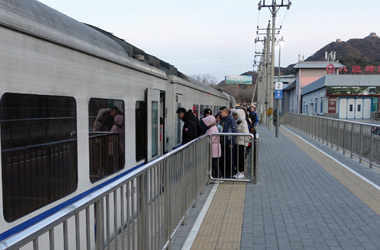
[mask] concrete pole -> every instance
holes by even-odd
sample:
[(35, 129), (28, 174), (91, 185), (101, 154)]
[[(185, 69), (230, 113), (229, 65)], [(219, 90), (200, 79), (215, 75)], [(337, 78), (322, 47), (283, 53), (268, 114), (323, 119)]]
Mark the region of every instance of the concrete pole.
[(265, 124), (263, 123), (265, 122), (263, 118), (264, 111), (265, 105), (264, 107), (265, 99), (265, 81), (263, 75), (263, 64), (265, 57), (264, 52), (263, 54), (259, 65), (258, 76), (258, 80), (257, 99), (257, 104), (256, 109), (257, 109), (261, 124)]
[(268, 129), (271, 129), (271, 125), (270, 116), (267, 115), (270, 114), (271, 93), (271, 86), (270, 82), (271, 78), (270, 73), (271, 72), (270, 67), (270, 22), (268, 22), (267, 32), (266, 45), (266, 60), (265, 64), (266, 70), (265, 68), (266, 74), (266, 115), (265, 113), (266, 119), (266, 124), (268, 127)]
[(274, 90), (273, 88), (274, 84), (274, 72), (275, 52), (275, 31), (276, 11), (276, 1), (273, 1), (272, 20), (272, 28), (271, 47), (271, 57), (270, 82), (270, 97), (269, 118), (270, 124), (268, 128), (271, 130), (273, 129), (273, 110), (274, 104), (273, 100)]

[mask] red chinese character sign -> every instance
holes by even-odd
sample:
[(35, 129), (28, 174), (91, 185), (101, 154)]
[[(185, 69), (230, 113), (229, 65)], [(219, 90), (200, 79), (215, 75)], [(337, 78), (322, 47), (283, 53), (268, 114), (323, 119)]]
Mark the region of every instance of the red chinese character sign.
[(329, 97), (328, 102), (328, 113), (336, 113), (336, 108), (337, 98), (333, 97)]
[(352, 66), (352, 73), (361, 73), (361, 66)]
[(371, 72), (372, 73), (375, 69), (376, 68), (372, 65), (368, 66), (365, 67), (365, 72)]
[[(348, 70), (346, 66), (344, 66), (341, 68), (337, 69), (341, 74), (348, 73), (353, 73), (360, 74), (364, 73), (369, 74), (373, 74), (380, 73), (380, 66), (369, 65), (367, 66), (354, 65), (349, 68)], [(332, 74), (334, 73), (336, 69), (334, 65), (333, 64), (329, 64), (326, 68), (327, 74)], [(351, 72), (349, 72), (349, 69), (350, 69)]]
[(340, 73), (345, 72), (345, 73), (349, 71), (348, 70), (345, 65), (344, 67), (343, 65), (343, 67), (339, 69), (339, 71)]
[(326, 68), (328, 74), (333, 74), (335, 71), (335, 66), (333, 64), (329, 64)]

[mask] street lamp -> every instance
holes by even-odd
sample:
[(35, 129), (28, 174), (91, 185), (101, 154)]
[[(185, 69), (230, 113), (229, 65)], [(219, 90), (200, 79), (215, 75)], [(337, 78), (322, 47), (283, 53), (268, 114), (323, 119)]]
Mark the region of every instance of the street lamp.
[[(276, 45), (278, 46), (279, 50), (279, 55), (278, 72), (278, 82), (280, 82), (281, 69), (280, 65), (281, 51), (281, 46), (285, 45), (284, 44), (283, 36), (282, 38), (278, 40)], [(275, 136), (278, 137), (279, 131), (279, 120), (280, 106), (279, 104), (281, 99), (277, 99), (276, 110), (276, 129)]]

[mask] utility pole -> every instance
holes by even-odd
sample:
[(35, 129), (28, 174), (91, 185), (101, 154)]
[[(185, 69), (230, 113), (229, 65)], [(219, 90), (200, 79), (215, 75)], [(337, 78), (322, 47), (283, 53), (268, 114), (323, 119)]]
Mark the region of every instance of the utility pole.
[(275, 52), (274, 50), (275, 42), (275, 29), (276, 17), (277, 13), (281, 7), (286, 7), (289, 9), (291, 5), (291, 1), (287, 0), (288, 4), (284, 4), (284, 0), (281, 0), (281, 4), (277, 4), (277, 0), (272, 0), (272, 4), (266, 4), (266, 1), (264, 0), (262, 5), (262, 1), (260, 0), (259, 5), (258, 3), (258, 8), (260, 11), (262, 7), (268, 7), (272, 14), (272, 36), (271, 43), (272, 41), (271, 48), (271, 66), (269, 78), (270, 78), (269, 95), (269, 108), (268, 112), (269, 116), (269, 120), (268, 129), (271, 130), (273, 129), (273, 95), (274, 73)]
[(269, 20), (267, 29), (266, 46), (266, 66), (265, 64), (266, 72), (266, 126), (267, 124), (269, 130), (273, 129), (272, 128), (271, 113), (271, 108), (273, 105), (271, 106), (271, 101), (272, 91), (271, 76), (271, 72), (270, 68), (271, 64), (270, 57), (270, 22)]
[[(256, 107), (257, 113), (259, 116), (262, 124), (266, 124), (266, 112), (267, 106), (266, 108), (267, 99), (266, 94), (267, 90), (266, 85), (266, 47), (267, 41), (266, 43), (267, 28), (261, 28), (257, 27), (257, 33), (256, 31), (257, 36), (255, 40), (255, 43), (260, 42), (262, 42), (264, 47), (262, 53), (258, 52), (255, 52), (255, 57), (260, 56), (261, 56), (260, 63), (258, 67), (258, 75), (257, 96), (257, 103)], [(264, 36), (264, 38), (259, 38), (260, 34)]]

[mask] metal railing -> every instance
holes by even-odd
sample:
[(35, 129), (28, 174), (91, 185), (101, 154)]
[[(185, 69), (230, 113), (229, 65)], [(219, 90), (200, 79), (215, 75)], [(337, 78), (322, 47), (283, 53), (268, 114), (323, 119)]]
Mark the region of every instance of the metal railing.
[[(180, 147), (132, 172), (127, 174), (91, 193), (47, 218), (16, 234), (0, 242), (0, 250), (5, 249), (105, 249), (165, 249), (170, 247), (172, 238), (175, 232), (181, 224), (186, 225), (186, 215), (189, 208), (197, 206), (197, 198), (210, 178), (212, 162), (212, 149), (211, 144), (213, 136), (223, 136), (223, 145), (228, 145), (228, 140), (235, 137), (237, 143), (251, 143), (251, 147), (244, 148), (243, 161), (246, 178), (242, 179), (235, 179), (220, 176), (219, 180), (249, 181), (257, 178), (257, 141), (252, 134), (223, 133), (200, 137), (187, 144)], [(235, 155), (240, 156), (239, 147)], [(238, 160), (236, 168), (240, 167)]]
[(124, 154), (120, 155), (122, 157), (119, 157), (119, 134), (111, 132), (96, 132), (94, 131), (89, 133), (90, 167), (90, 180), (92, 183), (96, 181), (106, 177), (122, 169), (123, 165)]
[(42, 220), (21, 232), (11, 236), (0, 243), (0, 249), (17, 249), (26, 247), (32, 249), (164, 249), (170, 246), (173, 234), (181, 223), (186, 225), (186, 213), (191, 205), (196, 206), (196, 198), (201, 192), (208, 180), (208, 175), (210, 152), (208, 136), (203, 136), (155, 160), (132, 172), (125, 175), (93, 192), (47, 218)]
[(356, 157), (359, 159), (359, 163), (363, 161), (369, 163), (370, 167), (375, 166), (380, 167), (380, 125), (375, 124), (363, 123), (346, 120), (328, 118), (316, 116), (311, 116), (287, 113), (282, 118), (282, 124), (287, 124), (301, 131), (307, 135), (321, 142), (331, 146), (331, 149), (335, 147), (337, 151), (341, 150), (344, 154), (349, 153), (351, 158)]
[(217, 133), (210, 136), (211, 141), (220, 142), (221, 147), (219, 148), (210, 143), (210, 149), (212, 153), (214, 151), (215, 158), (210, 157), (210, 180), (251, 182), (253, 179), (256, 184), (258, 175), (257, 171), (258, 149), (258, 139), (249, 133)]

